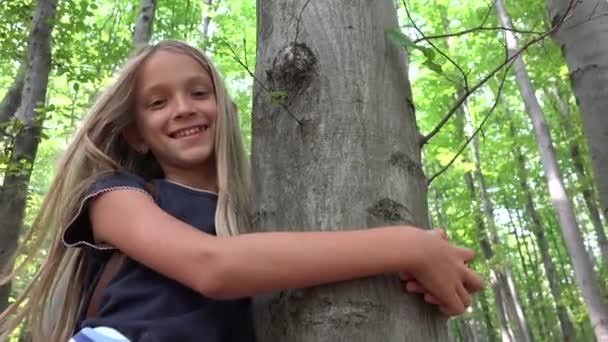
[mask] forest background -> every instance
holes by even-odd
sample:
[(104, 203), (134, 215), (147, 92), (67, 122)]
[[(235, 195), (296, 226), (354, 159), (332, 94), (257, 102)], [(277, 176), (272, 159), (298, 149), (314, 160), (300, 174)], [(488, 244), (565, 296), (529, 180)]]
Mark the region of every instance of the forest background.
[[(454, 341), (591, 341), (599, 335), (590, 322), (590, 308), (581, 290), (575, 267), (588, 261), (592, 271), (591, 281), (598, 285), (600, 297), (593, 299), (605, 307), (608, 296), (608, 244), (606, 240), (607, 219), (601, 208), (597, 184), (579, 108), (572, 86), (573, 78), (556, 37), (557, 28), (571, 18), (550, 17), (552, 1), (511, 0), (507, 2), (474, 0), (410, 0), (394, 2), (400, 26), (386, 32), (386, 40), (409, 51), (408, 69), (417, 123), (423, 143), (423, 166), (428, 182), (429, 219), (432, 225), (445, 228), (451, 240), (479, 251), (473, 267), (488, 279), (488, 287), (480, 294), (466, 314), (449, 321), (449, 334)], [(53, 24), (50, 42), (51, 61), (43, 100), (34, 103), (29, 118), (20, 98), (28, 96), (26, 81), (29, 43), (31, 60), (32, 25), (36, 22), (36, 2), (24, 0), (0, 0), (0, 175), (1, 187), (0, 266), (8, 270), (14, 265), (6, 255), (15, 250), (13, 237), (25, 237), (54, 173), (55, 164), (98, 91), (104, 87), (132, 49), (136, 24), (144, 12), (154, 28), (148, 34), (151, 42), (169, 38), (187, 41), (205, 50), (222, 73), (240, 111), (241, 128), (249, 153), (251, 149), (252, 98), (256, 57), (256, 3), (252, 0), (167, 0), (134, 2), (125, 0), (59, 0), (53, 17), (44, 19)], [(545, 121), (560, 177), (578, 225), (569, 228), (555, 209), (555, 195), (547, 184), (548, 165), (536, 142), (543, 141), (542, 130), (529, 119), (535, 103)], [(13, 282), (0, 288), (0, 310), (14, 300), (46, 253), (40, 252), (39, 259), (19, 269)], [(585, 254), (577, 254), (567, 245), (572, 228), (581, 236)], [(598, 0), (598, 7), (587, 15), (584, 22), (603, 22), (608, 12)], [(286, 94), (279, 91), (269, 93), (275, 106), (282, 106)], [(23, 138), (31, 125), (40, 127), (39, 139)], [(34, 144), (34, 159), (16, 158)], [(23, 199), (21, 208), (7, 205), (16, 193)], [(593, 46), (593, 38), (580, 42), (581, 49)], [(12, 182), (22, 186), (13, 194)], [(20, 254), (16, 266), (24, 260)]]

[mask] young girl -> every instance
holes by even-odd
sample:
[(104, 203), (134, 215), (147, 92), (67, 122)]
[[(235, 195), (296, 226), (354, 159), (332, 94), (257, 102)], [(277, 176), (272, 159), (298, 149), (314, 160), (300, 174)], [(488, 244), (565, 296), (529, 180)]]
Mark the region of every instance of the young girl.
[[(406, 226), (384, 227), (344, 232), (250, 233), (249, 209), (250, 201), (248, 167), (239, 132), (237, 113), (215, 68), (201, 52), (183, 43), (166, 41), (142, 49), (126, 63), (118, 78), (96, 101), (66, 152), (33, 227), (36, 237), (51, 231), (54, 237), (43, 265), (21, 297), (0, 316), (0, 326), (7, 325), (7, 335), (26, 317), (35, 341), (67, 341), (71, 335), (83, 328), (109, 327), (133, 341), (254, 341), (249, 297), (278, 289), (305, 287), (391, 272), (401, 273), (410, 291), (424, 293), (426, 299), (448, 315), (461, 314), (470, 303), (470, 294), (482, 288), (482, 280), (465, 265), (473, 256), (472, 251), (451, 245), (437, 234)], [(107, 261), (117, 250), (129, 257), (105, 287), (94, 314), (87, 313), (93, 292)]]

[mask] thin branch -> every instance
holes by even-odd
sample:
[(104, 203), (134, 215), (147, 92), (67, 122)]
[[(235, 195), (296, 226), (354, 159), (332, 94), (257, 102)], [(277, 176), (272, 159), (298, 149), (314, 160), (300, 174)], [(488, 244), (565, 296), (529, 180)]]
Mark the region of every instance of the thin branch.
[[(527, 49), (532, 45), (544, 39), (554, 33), (564, 23), (567, 16), (564, 16), (564, 20), (563, 20), (552, 28), (536, 38), (528, 42), (510, 56), (502, 63), (494, 69), (472, 88), (466, 91), (466, 93), (462, 96), (442, 119), (435, 128), (421, 139), (420, 146), (422, 146), (435, 136), (457, 110), (468, 98), (474, 92), (487, 82), (493, 76), (507, 65), (517, 58)], [(577, 0), (572, 0), (573, 2)]]
[[(269, 94), (272, 94), (271, 90), (266, 87), (263, 82), (258, 79), (250, 69), (247, 64), (242, 61), (238, 56), (235, 51), (229, 43), (225, 43), (230, 51), (231, 51), (233, 59), (246, 70), (249, 75), (261, 86), (263, 90)], [(278, 104), (299, 124), (303, 124), (303, 122), (294, 115), (282, 102)]]
[(298, 42), (297, 41), (299, 33), (299, 29), (302, 17), (303, 12), (310, 2), (310, 0), (307, 0), (307, 1), (301, 9), (297, 19), (296, 32), (294, 40), (294, 44)]
[[(462, 69), (454, 60), (442, 51), (435, 45), (431, 41), (427, 42), (441, 55), (445, 58), (451, 63), (460, 71), (463, 76), (463, 80), (465, 84), (465, 89), (468, 89), (468, 82), (466, 73)], [(421, 29), (417, 26), (410, 13), (407, 5), (406, 0), (402, 0), (406, 14), (408, 18), (418, 33), (424, 36), (424, 34)], [(446, 78), (456, 85), (460, 85), (459, 83), (449, 79), (446, 74)]]
[(507, 67), (501, 80), (493, 106), (489, 110), (480, 124), (473, 133), (466, 141), (464, 145), (460, 148), (453, 158), (439, 171), (430, 178), (427, 182), (427, 186), (431, 184), (431, 182), (448, 170), (463, 152), (470, 143), (477, 135), (481, 130), (491, 115), (495, 110), (497, 108), (508, 73), (513, 63), (510, 63)]
[(506, 27), (500, 26), (494, 26), (488, 27), (480, 26), (478, 27), (472, 28), (461, 31), (450, 33), (434, 35), (430, 35), (424, 36), (413, 41), (415, 45), (416, 44), (425, 41), (447, 38), (469, 34), (478, 31), (510, 31), (516, 33), (523, 34), (542, 35), (545, 31), (532, 31), (516, 29), (511, 29)]

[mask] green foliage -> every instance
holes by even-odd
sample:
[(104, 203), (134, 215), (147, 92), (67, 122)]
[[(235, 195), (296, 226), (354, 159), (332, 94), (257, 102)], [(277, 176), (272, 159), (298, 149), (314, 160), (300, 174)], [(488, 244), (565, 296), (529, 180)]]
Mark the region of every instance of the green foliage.
[[(567, 307), (581, 340), (590, 335), (590, 327), (585, 308), (573, 280), (573, 272), (549, 198), (533, 132), (513, 78), (510, 73), (502, 90), (499, 103), (478, 135), (480, 167), (494, 211), (497, 238), (492, 259), (486, 262), (480, 256), (470, 265), (489, 278), (490, 268), (510, 267), (536, 341), (551, 341), (557, 338), (555, 304), (550, 294), (533, 231), (532, 223), (525, 210), (525, 201), (515, 167), (513, 149), (520, 148), (525, 157), (528, 185), (550, 246), (549, 253), (557, 268), (562, 294), (562, 303)], [(138, 9), (137, 2), (122, 0), (60, 0), (52, 44), (52, 67), (47, 101), (36, 109), (46, 115), (42, 142), (39, 147), (28, 191), (29, 197), (24, 224), (26, 232), (53, 176), (54, 165), (97, 92), (105, 86), (132, 49), (132, 32)], [(490, 2), (470, 0), (411, 0), (406, 2), (417, 28), (408, 19), (403, 8), (399, 8), (400, 26), (386, 32), (386, 38), (409, 53), (409, 71), (419, 130), (423, 135), (433, 130), (454, 104), (460, 90), (469, 89), (505, 60), (502, 32), (489, 29), (469, 30), (476, 27), (498, 26)], [(251, 97), (256, 54), (256, 23), (255, 0), (214, 0), (209, 7), (205, 1), (177, 0), (158, 0), (152, 41), (164, 39), (184, 40), (203, 48), (221, 72), (240, 113), (241, 130), (249, 149), (251, 138)], [(599, 256), (587, 210), (580, 197), (583, 190), (593, 188), (593, 181), (589, 174), (581, 179), (575, 172), (569, 149), (572, 142), (580, 146), (585, 170), (589, 170), (589, 157), (580, 124), (580, 116), (569, 85), (568, 72), (558, 47), (548, 39), (526, 50), (524, 59), (546, 115), (569, 195), (577, 204), (577, 214), (595, 259)], [(482, 237), (476, 219), (481, 217), (482, 203), (478, 195), (471, 196), (465, 177), (474, 174), (476, 167), (470, 149), (466, 148), (453, 165), (429, 186), (429, 205), (434, 225), (446, 228), (451, 240), (479, 251)], [(425, 172), (430, 177), (446, 166), (493, 107), (503, 73), (499, 73), (469, 97), (464, 108), (456, 112), (423, 149)], [(4, 94), (23, 65), (34, 2), (25, 0), (5, 0), (0, 7), (0, 94)], [(523, 31), (542, 31), (548, 27), (543, 2), (515, 0), (507, 4), (515, 25)], [(0, 124), (9, 136), (0, 138), (0, 182), (7, 173), (18, 172), (32, 165), (10, 163), (11, 137), (23, 127), (21, 121), (13, 119)], [(475, 309), (463, 316), (453, 325), (454, 329), (468, 322), (482, 329), (486, 314), (497, 328), (496, 307), (491, 291), (487, 289), (478, 299)], [(548, 90), (558, 88), (570, 110), (571, 132), (566, 133), (565, 122)], [(22, 290), (35, 268), (32, 264), (14, 280), (14, 294)], [(269, 94), (275, 106), (284, 103), (288, 93), (276, 91)], [(536, 33), (517, 33), (521, 43), (537, 37)], [(206, 17), (210, 21), (208, 33), (204, 38), (200, 29)], [(489, 312), (483, 312), (479, 301), (482, 295), (488, 302)], [(517, 128), (516, 139), (512, 138), (509, 131), (510, 122)], [(608, 265), (601, 266), (603, 280), (608, 278)], [(419, 33), (418, 29), (427, 37), (445, 35), (439, 38), (427, 39)], [(467, 30), (464, 34), (446, 35)]]

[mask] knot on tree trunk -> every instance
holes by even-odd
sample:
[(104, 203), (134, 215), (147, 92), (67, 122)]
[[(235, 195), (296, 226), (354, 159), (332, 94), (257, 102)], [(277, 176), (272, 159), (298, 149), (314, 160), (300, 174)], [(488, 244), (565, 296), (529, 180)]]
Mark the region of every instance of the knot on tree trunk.
[(367, 209), (368, 215), (368, 224), (370, 227), (384, 224), (413, 224), (413, 216), (409, 209), (404, 205), (394, 200), (387, 198), (383, 198)]
[(268, 80), (272, 86), (273, 90), (284, 91), (299, 89), (303, 88), (304, 86), (314, 73), (317, 59), (314, 53), (306, 44), (300, 43), (291, 43), (279, 51), (275, 57), (272, 64), (272, 69), (266, 71)]

